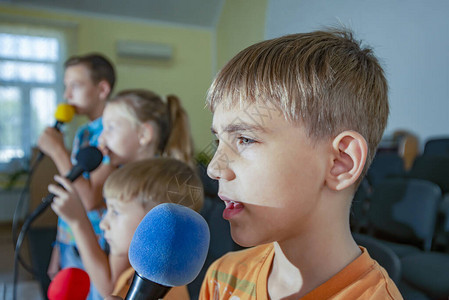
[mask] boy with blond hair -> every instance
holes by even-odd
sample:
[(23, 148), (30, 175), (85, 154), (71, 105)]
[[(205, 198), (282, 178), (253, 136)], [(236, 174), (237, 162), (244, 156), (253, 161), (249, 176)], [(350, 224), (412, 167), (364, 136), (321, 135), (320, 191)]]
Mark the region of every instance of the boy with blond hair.
[[(195, 170), (184, 162), (171, 158), (151, 158), (128, 163), (111, 174), (106, 181), (104, 187), (104, 195), (106, 199), (107, 211), (100, 224), (110, 248), (109, 256), (96, 246), (95, 234), (87, 220), (87, 216), (79, 198), (72, 184), (65, 178), (58, 176), (54, 179), (63, 186), (50, 185), (48, 190), (56, 195), (52, 206), (53, 210), (69, 224), (73, 231), (83, 263), (90, 278), (94, 285), (103, 297), (113, 294), (125, 298), (134, 274), (128, 258), (128, 252), (133, 235), (140, 222), (151, 209), (161, 203), (176, 203), (200, 212), (203, 202), (203, 190), (201, 181)], [(186, 286), (171, 289), (163, 299), (190, 299)]]
[(226, 204), (222, 217), (230, 221), (232, 238), (239, 244), (251, 248), (225, 255), (211, 265), (203, 282), (199, 299), (403, 299), (395, 285), (383, 268), (369, 256), (367, 250), (357, 245), (350, 232), (349, 215), (352, 198), (373, 157), (386, 125), (389, 111), (387, 83), (382, 68), (370, 49), (361, 47), (348, 30), (329, 30), (289, 35), (252, 45), (238, 54), (219, 72), (209, 90), (207, 102), (213, 114), (212, 130), (219, 142), (217, 151), (208, 168), (208, 176), (219, 181), (219, 196)]

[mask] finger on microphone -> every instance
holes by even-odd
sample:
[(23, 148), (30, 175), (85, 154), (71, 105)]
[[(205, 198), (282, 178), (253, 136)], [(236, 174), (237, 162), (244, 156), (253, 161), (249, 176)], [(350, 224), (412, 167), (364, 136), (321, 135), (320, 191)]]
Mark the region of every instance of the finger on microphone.
[(71, 182), (66, 178), (59, 175), (55, 175), (54, 178), (55, 181), (62, 187), (67, 191), (70, 192), (73, 190)]

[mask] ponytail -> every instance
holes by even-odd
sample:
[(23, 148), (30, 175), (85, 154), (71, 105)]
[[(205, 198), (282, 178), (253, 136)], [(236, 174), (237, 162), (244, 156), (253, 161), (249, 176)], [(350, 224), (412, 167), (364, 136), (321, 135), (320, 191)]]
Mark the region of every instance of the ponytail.
[(181, 105), (179, 98), (173, 95), (169, 95), (167, 98), (167, 105), (169, 124), (169, 133), (166, 138), (166, 142), (161, 154), (165, 157), (171, 157), (183, 161), (192, 167), (196, 166), (193, 159), (193, 141), (191, 135), (189, 122), (187, 113)]
[(191, 135), (188, 117), (178, 97), (171, 95), (167, 96), (167, 103), (164, 102), (160, 96), (153, 92), (145, 89), (132, 89), (122, 91), (113, 98), (108, 101), (108, 103), (115, 103), (124, 105), (126, 113), (127, 111), (130, 117), (138, 123), (151, 122), (155, 127), (158, 133), (154, 140), (155, 146), (155, 154), (165, 157), (169, 157), (177, 159), (187, 163), (190, 167), (195, 167), (195, 163), (193, 157), (193, 141)]

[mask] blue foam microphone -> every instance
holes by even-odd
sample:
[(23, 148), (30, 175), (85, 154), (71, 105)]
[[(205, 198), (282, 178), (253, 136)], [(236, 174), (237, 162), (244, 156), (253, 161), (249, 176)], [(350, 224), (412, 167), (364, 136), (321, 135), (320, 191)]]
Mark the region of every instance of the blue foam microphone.
[(210, 237), (208, 225), (202, 216), (193, 210), (182, 205), (171, 203), (163, 203), (150, 210), (141, 222), (133, 235), (129, 250), (129, 260), (135, 271), (134, 277), (125, 299), (142, 300), (162, 299), (171, 287), (187, 285), (197, 277), (204, 264), (208, 252)]

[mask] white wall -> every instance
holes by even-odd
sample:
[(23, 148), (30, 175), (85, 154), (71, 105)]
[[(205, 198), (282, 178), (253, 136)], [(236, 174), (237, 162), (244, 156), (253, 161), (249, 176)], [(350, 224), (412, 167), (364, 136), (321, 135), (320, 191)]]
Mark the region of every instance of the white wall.
[(266, 38), (271, 38), (290, 33), (310, 31), (341, 24), (352, 29), (358, 38), (374, 48), (375, 55), (380, 59), (386, 73), (390, 88), (390, 102), (391, 112), (386, 134), (390, 134), (397, 129), (407, 129), (418, 135), (422, 146), (426, 139), (434, 136), (449, 135), (449, 0), (374, 0), (269, 0), (266, 25)]

